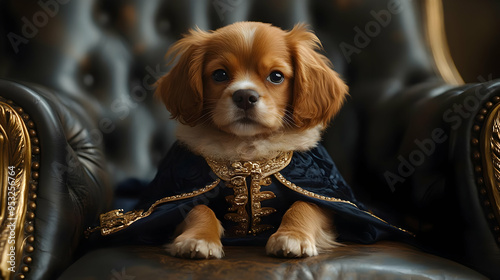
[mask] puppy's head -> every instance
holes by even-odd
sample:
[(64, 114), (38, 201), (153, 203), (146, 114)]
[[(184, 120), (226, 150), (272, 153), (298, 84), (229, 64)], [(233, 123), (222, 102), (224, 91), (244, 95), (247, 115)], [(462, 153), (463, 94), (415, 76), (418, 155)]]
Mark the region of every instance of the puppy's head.
[(159, 80), (156, 94), (164, 103), (174, 118), (187, 125), (194, 126), (201, 124), (210, 125), (220, 130), (239, 136), (252, 136), (294, 129), (306, 129), (321, 125), (325, 126), (340, 108), (347, 92), (347, 86), (330, 67), (328, 59), (315, 51), (321, 47), (318, 38), (303, 25), (298, 25), (288, 32), (264, 23), (250, 22), (239, 22), (211, 32), (193, 30), (170, 49), (167, 55), (178, 59), (171, 71)]

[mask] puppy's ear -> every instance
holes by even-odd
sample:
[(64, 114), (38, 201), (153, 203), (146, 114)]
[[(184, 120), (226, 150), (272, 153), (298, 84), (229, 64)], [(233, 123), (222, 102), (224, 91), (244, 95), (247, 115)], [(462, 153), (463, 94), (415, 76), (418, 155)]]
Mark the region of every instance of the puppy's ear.
[(166, 55), (170, 60), (169, 64), (176, 63), (171, 70), (164, 76), (157, 81), (157, 86), (155, 94), (165, 105), (171, 114), (173, 118), (184, 124), (194, 126), (201, 117), (203, 106), (203, 87), (202, 72), (204, 53), (203, 45), (205, 40), (209, 35), (209, 33), (199, 30), (190, 30), (190, 33), (186, 35), (169, 49)]
[(297, 125), (302, 128), (309, 128), (320, 124), (325, 127), (332, 118), (339, 110), (344, 101), (348, 91), (348, 87), (342, 80), (337, 73), (330, 68), (331, 64), (329, 60), (323, 55), (315, 52), (321, 48), (321, 44), (318, 38), (302, 24), (298, 24), (287, 35), (288, 43), (290, 47), (294, 69), (293, 102), (293, 118)]

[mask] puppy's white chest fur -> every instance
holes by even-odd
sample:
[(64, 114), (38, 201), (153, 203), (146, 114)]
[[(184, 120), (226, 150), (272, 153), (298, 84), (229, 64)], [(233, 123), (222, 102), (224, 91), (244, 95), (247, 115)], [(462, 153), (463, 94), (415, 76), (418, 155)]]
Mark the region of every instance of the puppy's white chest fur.
[(177, 138), (193, 152), (204, 157), (234, 161), (243, 160), (255, 160), (276, 157), (280, 152), (295, 151), (306, 151), (316, 146), (320, 140), (321, 136), (322, 126), (320, 125), (310, 129), (293, 131), (279, 132), (264, 136), (240, 137), (216, 130), (212, 127), (200, 125), (193, 127), (185, 125), (179, 125), (177, 132)]

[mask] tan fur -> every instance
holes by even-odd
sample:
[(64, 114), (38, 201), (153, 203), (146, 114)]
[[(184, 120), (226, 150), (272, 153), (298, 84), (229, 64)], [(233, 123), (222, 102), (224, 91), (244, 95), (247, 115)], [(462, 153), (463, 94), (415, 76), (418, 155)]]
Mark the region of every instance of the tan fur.
[(222, 244), (220, 239), (223, 234), (224, 230), (222, 226), (211, 209), (204, 205), (197, 205), (188, 214), (184, 221), (177, 227), (176, 231), (179, 235), (175, 239), (172, 244), (167, 245), (166, 248), (172, 255), (187, 258), (221, 258), (223, 255)]
[[(267, 24), (255, 22), (240, 22), (209, 32), (192, 30), (170, 48), (167, 54), (174, 65), (170, 72), (159, 80), (155, 94), (171, 113), (172, 117), (181, 123), (177, 133), (178, 139), (193, 152), (202, 156), (228, 160), (259, 160), (273, 157), (284, 151), (306, 151), (316, 146), (323, 130), (340, 108), (347, 94), (348, 87), (331, 68), (331, 64), (325, 56), (317, 52), (321, 47), (319, 39), (301, 23), (288, 32)], [(333, 225), (328, 215), (316, 205), (298, 201), (286, 213), (279, 229), (270, 239), (266, 247), (268, 254), (289, 257), (311, 256), (339, 245), (335, 240)], [(168, 251), (175, 256), (195, 258), (220, 258), (223, 254), (220, 238), (223, 229), (212, 211), (205, 206), (195, 206), (178, 229), (179, 234), (172, 244), (167, 246)], [(258, 101), (249, 108), (243, 109), (237, 106), (233, 100), (233, 94), (240, 90), (251, 90), (258, 94)], [(278, 83), (269, 80), (270, 74), (278, 71), (285, 78)], [(224, 70), (229, 78), (225, 80), (213, 79), (213, 73)]]
[(238, 137), (234, 136), (230, 137), (225, 132), (217, 131), (210, 127), (199, 125), (195, 127), (190, 127), (183, 125), (179, 125), (177, 132), (177, 138), (194, 152), (205, 157), (234, 161), (239, 160), (252, 160), (268, 158), (277, 156), (279, 152), (288, 151), (305, 151), (309, 150), (317, 145), (321, 137), (322, 127), (318, 126), (305, 130), (298, 130), (272, 134), (265, 137)]
[(276, 233), (271, 236), (266, 245), (266, 252), (271, 255), (287, 257), (301, 257), (314, 256), (320, 253), (339, 246), (340, 243), (335, 242), (336, 234), (334, 230), (333, 222), (331, 216), (315, 204), (297, 201), (289, 209), (284, 215), (280, 226)]
[(320, 41), (315, 35), (307, 30), (305, 26), (298, 24), (287, 35), (287, 39), (291, 47), (291, 51), (294, 67), (295, 76), (294, 84), (293, 117), (298, 126), (304, 129), (321, 124), (325, 127), (336, 113), (340, 110), (348, 91), (348, 87), (339, 77), (337, 73), (330, 68), (331, 62), (324, 56), (315, 51), (322, 48)]
[[(172, 46), (167, 55), (171, 57), (171, 61), (178, 61), (169, 73), (159, 80), (155, 95), (161, 99), (174, 118), (189, 126), (208, 125), (215, 129), (239, 136), (250, 136), (292, 132), (296, 130), (305, 130), (321, 124), (324, 128), (340, 108), (347, 94), (348, 87), (330, 67), (328, 59), (317, 51), (321, 46), (319, 39), (303, 25), (299, 24), (288, 32), (267, 24), (255, 22), (239, 22), (211, 32), (206, 32), (199, 30), (191, 30), (189, 34)], [(259, 93), (260, 99), (257, 108), (250, 113), (255, 125), (239, 124), (237, 120), (240, 113), (231, 100), (233, 92), (238, 89), (233, 86), (246, 81), (251, 81), (251, 85), (245, 89), (253, 89)], [(230, 81), (218, 83), (211, 80), (211, 74), (218, 69), (225, 69), (230, 75)], [(270, 72), (278, 70), (285, 75), (284, 83), (277, 85), (270, 84), (266, 79)]]
[(181, 123), (193, 125), (199, 120), (201, 112), (203, 108), (203, 87), (202, 74), (204, 51), (201, 44), (205, 39), (209, 37), (208, 33), (198, 30), (191, 30), (189, 35), (180, 40), (171, 47), (165, 56), (172, 58), (169, 64), (175, 63), (175, 58), (179, 58), (172, 69), (156, 83), (157, 86), (155, 94), (166, 106), (172, 115), (172, 118), (176, 119)]

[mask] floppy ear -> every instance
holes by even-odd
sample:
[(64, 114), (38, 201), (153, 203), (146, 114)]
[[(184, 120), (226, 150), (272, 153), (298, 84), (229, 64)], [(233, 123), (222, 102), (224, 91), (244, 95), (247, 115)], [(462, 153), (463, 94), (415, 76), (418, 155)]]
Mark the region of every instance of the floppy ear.
[[(176, 119), (182, 123), (194, 126), (201, 117), (203, 106), (203, 90), (202, 71), (204, 55), (203, 43), (209, 33), (199, 30), (190, 30), (190, 33), (173, 45), (168, 51), (166, 56), (170, 58), (169, 64), (175, 63), (172, 69), (164, 76), (157, 81), (157, 86), (155, 94), (165, 105), (171, 114), (173, 119)], [(176, 63), (174, 61), (178, 59)]]
[(325, 128), (328, 123), (339, 110), (344, 101), (348, 91), (348, 87), (342, 80), (337, 73), (330, 68), (331, 64), (329, 60), (323, 55), (315, 52), (322, 48), (319, 39), (302, 24), (298, 24), (288, 34), (288, 43), (290, 47), (294, 69), (293, 102), (293, 118), (297, 125), (302, 128), (309, 128), (322, 124)]

